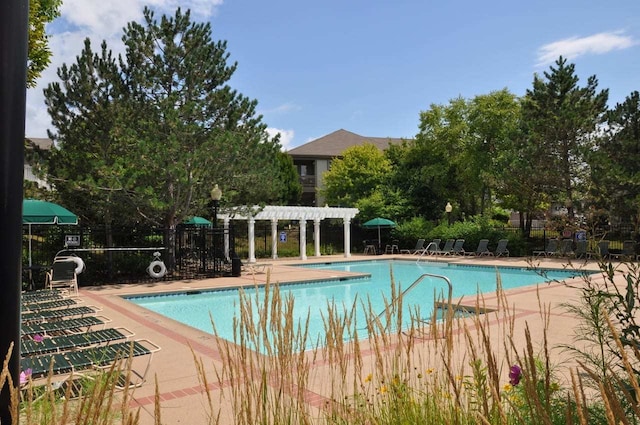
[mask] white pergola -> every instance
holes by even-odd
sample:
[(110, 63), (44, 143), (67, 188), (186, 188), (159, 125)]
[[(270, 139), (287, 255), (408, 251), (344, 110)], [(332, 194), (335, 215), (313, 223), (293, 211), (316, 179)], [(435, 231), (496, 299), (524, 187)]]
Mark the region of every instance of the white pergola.
[[(267, 220), (271, 221), (272, 245), (272, 257), (277, 260), (278, 226), (278, 220), (298, 220), (300, 224), (300, 259), (307, 260), (306, 245), (307, 240), (306, 229), (306, 221), (314, 220), (314, 245), (315, 257), (320, 257), (320, 222), (325, 219), (342, 219), (344, 228), (344, 257), (350, 257), (350, 230), (351, 220), (360, 212), (357, 208), (317, 207), (289, 206), (264, 206), (266, 207), (238, 208), (231, 212), (221, 212), (217, 214), (217, 218), (223, 220), (225, 229), (229, 229), (230, 220), (248, 220), (249, 263), (256, 262), (255, 251), (255, 221), (260, 220)], [(228, 232), (225, 232), (225, 253), (228, 254), (229, 248)]]

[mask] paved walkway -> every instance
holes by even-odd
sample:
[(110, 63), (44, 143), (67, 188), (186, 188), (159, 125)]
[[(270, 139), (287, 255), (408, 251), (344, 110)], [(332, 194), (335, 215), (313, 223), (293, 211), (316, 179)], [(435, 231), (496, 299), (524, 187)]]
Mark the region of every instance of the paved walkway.
[[(215, 377), (216, 369), (222, 367), (222, 357), (214, 336), (156, 314), (122, 299), (123, 295), (220, 288), (229, 288), (245, 285), (264, 284), (267, 279), (267, 273), (249, 274), (244, 273), (241, 277), (139, 284), (113, 285), (81, 288), (80, 295), (88, 305), (95, 305), (104, 309), (100, 314), (112, 319), (111, 326), (124, 326), (135, 333), (135, 338), (145, 338), (160, 346), (161, 350), (155, 354), (147, 375), (147, 382), (135, 390), (132, 405), (141, 409), (141, 424), (153, 424), (155, 379), (160, 391), (162, 422), (168, 424), (206, 424), (207, 399), (197, 374), (193, 356), (201, 359), (209, 378), (209, 390), (216, 396), (228, 383), (220, 385)], [(530, 326), (532, 341), (542, 341), (543, 329), (539, 303), (549, 306), (549, 316), (553, 325), (549, 327), (547, 334), (550, 346), (570, 342), (576, 322), (559, 304), (577, 299), (577, 291), (561, 284), (554, 283), (528, 287), (506, 291), (509, 309), (519, 330), (526, 325)], [(269, 272), (271, 282), (279, 283), (328, 279), (350, 274), (346, 272), (291, 267), (301, 260), (272, 260), (266, 268)], [(441, 261), (461, 262), (489, 265), (529, 266), (529, 258), (503, 258), (447, 257)], [(311, 406), (320, 407), (329, 395), (320, 383), (310, 382), (306, 400)], [(544, 267), (564, 267), (563, 259), (535, 259), (534, 263)], [(220, 423), (234, 424), (229, 402), (221, 411)], [(495, 294), (487, 294), (484, 298), (485, 307), (497, 309), (501, 304)], [(497, 335), (504, 317), (496, 313), (488, 322)], [(303, 263), (343, 261), (343, 257), (335, 256), (323, 258), (310, 258)], [(514, 344), (524, 346), (523, 332), (516, 330)], [(372, 361), (373, 354), (363, 351), (364, 362)], [(372, 259), (366, 256), (352, 256), (348, 261)], [(409, 255), (393, 256), (378, 256), (374, 258), (409, 258)], [(587, 266), (593, 270), (597, 270), (597, 264), (591, 261)], [(476, 301), (475, 297), (462, 303), (474, 305)], [(416, 343), (416, 349), (421, 350), (420, 345)]]

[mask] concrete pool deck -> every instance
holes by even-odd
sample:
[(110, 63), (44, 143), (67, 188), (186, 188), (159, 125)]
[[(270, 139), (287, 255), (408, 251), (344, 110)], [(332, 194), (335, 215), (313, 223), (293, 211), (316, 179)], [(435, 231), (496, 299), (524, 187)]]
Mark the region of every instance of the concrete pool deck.
[[(329, 279), (353, 274), (348, 272), (292, 267), (296, 264), (397, 258), (416, 260), (412, 255), (394, 255), (370, 256), (354, 255), (348, 259), (341, 256), (311, 257), (304, 261), (292, 259), (268, 260), (264, 273), (251, 274), (243, 273), (241, 277), (230, 277), (198, 280), (82, 287), (79, 293), (85, 304), (101, 307), (100, 314), (113, 320), (108, 326), (123, 326), (135, 333), (134, 339), (148, 339), (162, 348), (154, 354), (145, 383), (134, 391), (131, 406), (140, 408), (140, 424), (154, 424), (155, 378), (159, 387), (162, 423), (171, 424), (207, 424), (207, 398), (199, 379), (194, 361), (194, 355), (202, 361), (209, 379), (209, 390), (214, 396), (225, 389), (220, 387), (216, 378), (216, 368), (222, 367), (222, 357), (214, 336), (152, 312), (127, 301), (122, 295), (150, 294), (166, 292), (228, 288), (266, 283), (268, 275), (271, 283), (282, 283)], [(505, 291), (507, 302), (518, 329), (528, 326), (534, 343), (542, 340), (544, 328), (539, 305), (548, 305), (551, 324), (546, 331), (550, 348), (571, 341), (577, 320), (564, 310), (560, 304), (578, 299), (579, 291), (558, 283), (539, 285)], [(565, 268), (567, 259), (555, 258), (436, 257), (438, 261), (483, 265), (526, 267), (533, 265), (545, 268)], [(330, 396), (322, 392), (321, 386), (310, 382), (307, 399), (309, 404), (318, 407)], [(230, 402), (221, 407), (220, 424), (234, 424)], [(486, 308), (497, 308), (501, 303), (493, 292), (483, 297)], [(577, 261), (574, 266), (598, 271), (597, 261)], [(515, 331), (514, 345), (524, 348), (524, 332)], [(497, 315), (487, 323), (498, 331), (502, 319)], [(364, 352), (364, 362), (373, 362), (373, 355)], [(475, 296), (463, 303), (473, 305), (476, 301)], [(421, 349), (418, 343), (414, 349)], [(603, 279), (597, 275), (594, 279)]]

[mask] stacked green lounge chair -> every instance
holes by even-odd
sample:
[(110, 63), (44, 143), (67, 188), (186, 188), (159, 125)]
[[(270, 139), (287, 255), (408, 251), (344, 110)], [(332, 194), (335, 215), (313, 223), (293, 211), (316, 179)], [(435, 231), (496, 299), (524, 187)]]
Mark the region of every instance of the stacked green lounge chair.
[(99, 318), (95, 316), (88, 316), (86, 317), (74, 318), (66, 320), (61, 320), (42, 323), (22, 324), (21, 331), (22, 335), (33, 335), (37, 334), (44, 335), (63, 332), (70, 333), (80, 333), (82, 330), (87, 331), (99, 326), (103, 326), (109, 321), (105, 318)]
[(97, 311), (96, 307), (84, 306), (80, 306), (76, 307), (71, 307), (62, 309), (46, 310), (42, 310), (30, 312), (23, 312), (21, 316), (22, 323), (42, 322), (66, 318), (80, 317), (94, 315)]
[(30, 339), (23, 339), (21, 342), (21, 356), (27, 356), (36, 355), (54, 352), (60, 352), (102, 344), (125, 340), (134, 335), (132, 332), (124, 328), (108, 328), (79, 334), (65, 335), (53, 337), (47, 337), (40, 340)]
[(154, 353), (160, 350), (158, 346), (147, 340), (137, 340), (112, 344), (104, 346), (98, 346), (79, 350), (25, 357), (21, 359), (21, 371), (29, 371), (32, 379), (36, 379), (48, 376), (50, 372), (54, 375), (87, 371), (91, 369), (98, 369), (111, 366), (115, 362), (132, 357), (149, 356), (144, 372), (138, 374), (141, 380), (137, 385), (143, 384)]

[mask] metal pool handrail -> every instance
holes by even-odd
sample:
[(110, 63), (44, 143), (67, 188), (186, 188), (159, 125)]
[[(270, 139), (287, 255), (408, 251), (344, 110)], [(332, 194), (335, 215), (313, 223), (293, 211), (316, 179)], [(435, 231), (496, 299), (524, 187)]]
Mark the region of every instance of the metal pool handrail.
[(401, 295), (394, 300), (377, 316), (376, 316), (375, 320), (379, 320), (383, 315), (401, 299), (411, 290), (415, 287), (426, 277), (431, 277), (445, 280), (448, 286), (448, 306), (452, 306), (452, 292), (453, 292), (451, 280), (445, 276), (429, 273), (424, 273), (413, 282), (409, 287), (402, 291)]

